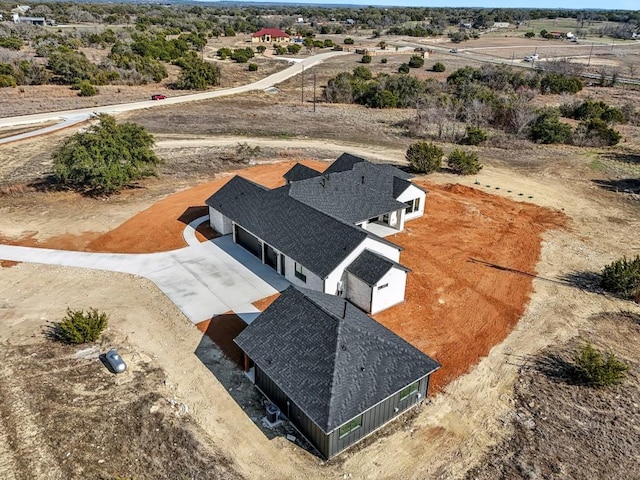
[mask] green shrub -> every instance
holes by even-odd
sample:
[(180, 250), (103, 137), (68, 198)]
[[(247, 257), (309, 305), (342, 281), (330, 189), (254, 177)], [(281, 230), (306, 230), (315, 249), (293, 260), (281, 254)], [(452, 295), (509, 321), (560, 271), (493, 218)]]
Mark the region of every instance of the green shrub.
[(256, 47), (257, 52), (260, 54), (264, 54), (264, 53), (266, 50), (266, 46), (262, 45), (260, 45)]
[(574, 108), (568, 107), (564, 108), (566, 116), (580, 120), (595, 119), (599, 119), (608, 122), (616, 122), (620, 123), (624, 121), (623, 111), (618, 108), (610, 106), (603, 101), (596, 101), (586, 100), (582, 103)]
[(257, 71), (258, 69), (258, 65), (255, 63), (249, 63), (248, 68), (249, 71)]
[(411, 167), (414, 171), (422, 173), (431, 173), (436, 171), (440, 168), (444, 150), (435, 144), (421, 141), (411, 144), (407, 151), (405, 156)]
[(373, 75), (370, 69), (364, 66), (358, 66), (353, 69), (353, 74), (354, 78), (365, 80), (371, 80), (373, 76)]
[(222, 47), (224, 48), (219, 49), (216, 54), (220, 59), (224, 60), (232, 55), (232, 51), (231, 49), (227, 47)]
[(238, 63), (247, 63), (249, 59), (254, 57), (255, 53), (251, 47), (244, 48), (234, 49), (230, 57), (230, 58), (234, 60)]
[(202, 60), (195, 52), (191, 52), (191, 54), (173, 63), (183, 68), (176, 83), (173, 87), (178, 89), (191, 90), (203, 90), (211, 86), (219, 85), (220, 79), (220, 70), (219, 66)]
[(372, 56), (367, 54), (364, 54), (361, 59), (361, 63), (366, 64), (367, 64), (371, 63), (372, 59)]
[(14, 50), (20, 50), (23, 45), (23, 41), (19, 38), (15, 37), (0, 37), (0, 48), (4, 48)]
[(549, 109), (542, 112), (531, 125), (529, 133), (529, 138), (533, 141), (544, 144), (563, 143), (567, 143), (571, 140), (572, 130), (570, 126), (560, 121), (559, 114), (556, 110)]
[(541, 79), (540, 86), (540, 90), (542, 94), (558, 94), (567, 93), (574, 94), (583, 89), (582, 81), (579, 78), (573, 77), (558, 73), (548, 73)]
[(375, 92), (370, 100), (369, 105), (374, 108), (393, 108), (397, 107), (398, 100), (394, 93), (388, 90), (384, 89)]
[(16, 87), (16, 81), (14, 77), (12, 75), (0, 74), (0, 88), (7, 87)]
[(612, 353), (607, 353), (604, 357), (601, 352), (597, 351), (591, 344), (587, 343), (578, 349), (575, 354), (574, 365), (574, 376), (576, 380), (583, 384), (597, 388), (602, 388), (621, 383), (625, 378), (628, 366), (616, 358)]
[(330, 39), (325, 39), (323, 43), (323, 47), (328, 48), (334, 47), (335, 45), (335, 43)]
[(66, 139), (61, 146), (54, 151), (52, 155), (55, 180), (59, 185), (85, 193), (94, 194), (108, 194), (115, 193), (136, 180), (157, 174), (157, 164), (161, 162), (152, 149), (155, 140), (143, 127), (129, 122), (117, 124), (114, 118), (104, 113), (97, 116), (100, 123), (91, 127), (87, 131), (77, 133)]
[(353, 45), (355, 43), (354, 39), (348, 37), (344, 39), (344, 44), (349, 45)]
[(487, 140), (487, 133), (482, 129), (478, 127), (471, 126), (467, 126), (465, 136), (461, 142), (462, 144), (478, 146), (479, 145)]
[(444, 64), (440, 62), (437, 62), (433, 65), (432, 70), (435, 72), (443, 72), (447, 69), (446, 68)]
[(633, 299), (637, 302), (640, 302), (640, 254), (628, 261), (626, 257), (615, 261), (604, 267), (601, 276), (601, 287), (606, 290), (616, 295), (626, 299)]
[(383, 57), (382, 59), (381, 57), (381, 62), (382, 64), (386, 64), (388, 61), (389, 60), (385, 57)]
[(527, 32), (523, 35), (527, 38), (531, 38), (535, 37), (535, 33), (530, 31), (528, 32)]
[(288, 49), (285, 47), (279, 44), (276, 44), (274, 47), (274, 51), (276, 55), (285, 55), (288, 53)]
[(299, 53), (302, 48), (302, 46), (298, 44), (290, 44), (286, 47), (288, 53), (294, 55)]
[(409, 65), (406, 63), (404, 63), (399, 66), (398, 71), (400, 73), (405, 74), (409, 73), (410, 69)]
[(576, 128), (576, 135), (580, 134), (580, 135), (587, 140), (583, 144), (594, 146), (612, 146), (618, 144), (621, 138), (621, 134), (616, 130), (608, 126), (606, 122), (597, 118), (592, 118), (581, 122)]
[(224, 34), (226, 37), (235, 36), (236, 36), (236, 31), (230, 26), (225, 26), (224, 29)]
[(82, 310), (73, 311), (68, 308), (66, 315), (61, 322), (54, 323), (52, 330), (52, 334), (55, 339), (64, 343), (73, 345), (96, 341), (107, 325), (108, 317), (106, 313), (102, 313), (93, 308), (86, 312)]
[(420, 56), (416, 55), (412, 55), (408, 63), (409, 67), (412, 68), (420, 68), (424, 66), (424, 59)]
[(456, 149), (449, 154), (447, 161), (448, 167), (455, 173), (461, 175), (470, 175), (477, 174), (484, 166), (479, 162), (477, 153), (471, 152), (466, 152), (460, 149)]
[(79, 90), (78, 96), (85, 96), (83, 97), (93, 96), (99, 93), (98, 89), (87, 80), (82, 80), (75, 84), (71, 89)]

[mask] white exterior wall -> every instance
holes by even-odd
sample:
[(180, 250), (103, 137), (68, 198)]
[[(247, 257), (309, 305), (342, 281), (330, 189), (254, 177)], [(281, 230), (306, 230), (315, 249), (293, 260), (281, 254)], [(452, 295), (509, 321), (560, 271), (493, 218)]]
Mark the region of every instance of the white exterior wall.
[(406, 214), (404, 219), (409, 220), (420, 217), (424, 214), (424, 209), (426, 197), (426, 193), (414, 185), (410, 185), (397, 199), (398, 201), (403, 202), (407, 202), (416, 198), (420, 198), (419, 210), (410, 214)]
[(318, 276), (305, 268), (306, 272), (306, 282), (303, 282), (302, 280), (295, 276), (295, 261), (285, 255), (285, 278), (292, 284), (303, 288), (307, 288), (316, 291), (323, 292), (323, 280)]
[(352, 274), (347, 272), (346, 277), (346, 283), (345, 298), (364, 310), (370, 313), (371, 309), (371, 287), (361, 280)]
[(345, 268), (349, 265), (361, 254), (363, 250), (368, 249), (394, 261), (399, 262), (400, 253), (399, 249), (386, 244), (372, 238), (367, 238), (335, 268), (325, 280), (324, 287), (324, 292), (329, 294), (336, 295), (338, 290), (338, 283), (342, 281), (343, 285), (342, 290), (346, 291), (346, 277)]
[(231, 220), (220, 212), (216, 210), (209, 206), (209, 222), (212, 228), (216, 231), (222, 235), (226, 235), (232, 233), (233, 229)]
[[(407, 272), (398, 268), (393, 267), (388, 273), (384, 275), (372, 289), (373, 293), (372, 296), (370, 313), (375, 314), (392, 306), (403, 302), (405, 298), (405, 293)], [(385, 288), (380, 289), (377, 287), (388, 284)]]

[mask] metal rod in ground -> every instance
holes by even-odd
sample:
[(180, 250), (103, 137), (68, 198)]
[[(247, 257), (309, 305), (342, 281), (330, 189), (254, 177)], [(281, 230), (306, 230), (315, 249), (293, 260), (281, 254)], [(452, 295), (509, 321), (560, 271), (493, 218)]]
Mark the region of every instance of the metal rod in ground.
[(305, 105), (304, 104), (304, 65), (302, 65), (301, 82), (301, 106)]
[(314, 78), (313, 87), (313, 111), (315, 114), (316, 110), (316, 87), (317, 75), (315, 71), (314, 74), (313, 80)]

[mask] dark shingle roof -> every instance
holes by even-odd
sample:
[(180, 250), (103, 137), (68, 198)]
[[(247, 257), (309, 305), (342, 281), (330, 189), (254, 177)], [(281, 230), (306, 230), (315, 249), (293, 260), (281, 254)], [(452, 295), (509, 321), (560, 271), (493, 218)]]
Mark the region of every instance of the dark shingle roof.
[(366, 162), (365, 159), (348, 153), (344, 153), (339, 157), (323, 172), (327, 174), (346, 171), (352, 170), (354, 165), (361, 162)]
[(278, 386), (299, 407), (326, 433), (330, 432), (415, 381), (436, 370), (440, 365), (342, 298), (291, 286), (235, 339), (236, 343)]
[(325, 278), (370, 234), (362, 229), (340, 221), (308, 206), (283, 193), (281, 189), (269, 190), (241, 177), (236, 176), (205, 201), (210, 206), (299, 263), (321, 278)]
[(294, 182), (311, 178), (321, 175), (321, 173), (311, 168), (297, 162), (290, 170), (283, 175), (284, 179), (290, 182)]
[(364, 250), (345, 270), (354, 275), (370, 286), (375, 285), (391, 268), (396, 267), (408, 272), (409, 269), (398, 263), (369, 250)]
[(405, 204), (398, 202), (390, 194), (385, 194), (376, 189), (371, 188), (366, 178), (356, 179), (351, 172), (341, 172), (295, 182), (282, 188), (286, 188), (290, 196), (301, 202), (340, 220), (353, 224), (394, 211), (404, 208)]

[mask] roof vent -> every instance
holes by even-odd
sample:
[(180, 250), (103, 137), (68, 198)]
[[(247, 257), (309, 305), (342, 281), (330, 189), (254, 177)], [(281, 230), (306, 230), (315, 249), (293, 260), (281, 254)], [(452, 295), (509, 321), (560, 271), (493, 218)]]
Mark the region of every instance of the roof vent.
[(363, 366), (359, 369), (363, 372), (365, 371), (365, 367)]
[(364, 184), (365, 182), (365, 178), (364, 174), (361, 178), (361, 183)]
[(343, 319), (346, 318), (347, 303), (345, 300), (343, 308), (343, 313), (342, 317)]

